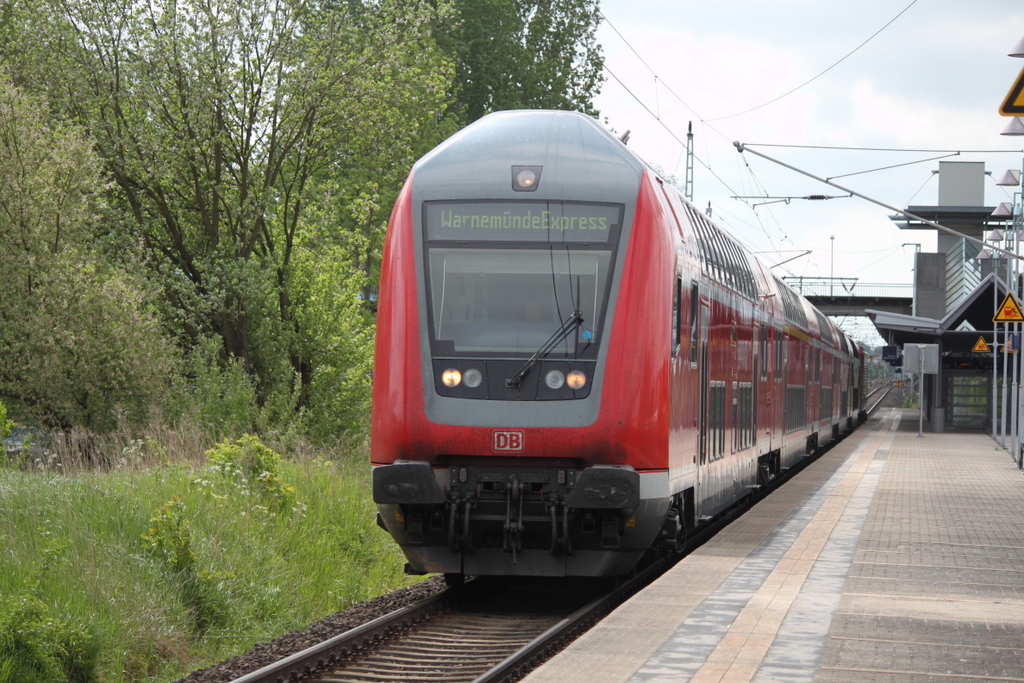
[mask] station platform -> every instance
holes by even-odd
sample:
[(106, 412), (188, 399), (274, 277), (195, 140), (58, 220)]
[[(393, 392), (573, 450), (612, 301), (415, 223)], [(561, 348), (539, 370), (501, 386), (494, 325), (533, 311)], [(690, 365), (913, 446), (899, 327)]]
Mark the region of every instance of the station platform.
[(918, 436), (918, 411), (882, 408), (876, 416), (802, 471), (528, 677), (526, 683), (631, 683), (679, 681), (902, 682), (1024, 681), (1024, 478), (1007, 452), (983, 432), (955, 432)]

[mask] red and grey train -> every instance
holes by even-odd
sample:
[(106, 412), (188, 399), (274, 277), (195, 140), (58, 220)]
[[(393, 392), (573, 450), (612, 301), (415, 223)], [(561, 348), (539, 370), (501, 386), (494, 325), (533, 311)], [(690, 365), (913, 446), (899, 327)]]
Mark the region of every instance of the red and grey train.
[(850, 431), (864, 418), (863, 353), (844, 333), (689, 203), (592, 118), (569, 111), (515, 111), (488, 115), (442, 144), (416, 163), (391, 215), (382, 264), (374, 379), (371, 455), (378, 521), (402, 547), (411, 573), (443, 572), (447, 575), (611, 576), (625, 574), (651, 548), (679, 549), (692, 529), (737, 502), (816, 449)]

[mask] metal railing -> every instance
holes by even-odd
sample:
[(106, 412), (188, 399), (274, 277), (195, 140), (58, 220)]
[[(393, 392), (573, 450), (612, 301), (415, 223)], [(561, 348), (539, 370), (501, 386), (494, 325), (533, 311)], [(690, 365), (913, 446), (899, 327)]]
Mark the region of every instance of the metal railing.
[(870, 283), (860, 282), (858, 278), (842, 277), (817, 277), (785, 276), (784, 281), (799, 293), (805, 296), (827, 297), (894, 298), (909, 299), (913, 297), (913, 283)]

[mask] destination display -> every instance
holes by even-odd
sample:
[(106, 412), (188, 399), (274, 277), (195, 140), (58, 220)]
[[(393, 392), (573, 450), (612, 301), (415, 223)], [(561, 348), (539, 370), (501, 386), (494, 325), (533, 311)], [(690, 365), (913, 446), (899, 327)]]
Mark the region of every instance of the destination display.
[(428, 202), (423, 205), (427, 240), (466, 241), (566, 242), (609, 242), (617, 236), (621, 221), (622, 205), (568, 202), (520, 201), (510, 202), (482, 201), (478, 202)]

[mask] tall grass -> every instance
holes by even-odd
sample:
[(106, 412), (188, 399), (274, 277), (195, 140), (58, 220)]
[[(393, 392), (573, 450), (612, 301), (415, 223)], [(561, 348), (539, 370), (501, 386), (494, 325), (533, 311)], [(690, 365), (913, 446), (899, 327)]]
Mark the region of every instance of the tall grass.
[[(83, 449), (84, 438), (33, 457), (30, 469), (0, 468), (0, 626), (4, 623), (4, 607), (27, 599), (47, 610), (45, 616), (97, 651), (94, 681), (168, 681), (353, 604), (412, 582), (402, 574), (403, 558), (388, 536), (376, 527), (365, 448), (347, 446), (343, 452), (318, 453), (301, 440), (284, 449), (275, 474), (281, 486), (294, 488), (282, 507), (247, 480), (206, 462), (200, 438), (177, 434), (173, 451), (161, 440), (173, 438), (169, 433)], [(4, 678), (0, 641), (0, 682)], [(94, 468), (101, 453), (102, 469)]]

